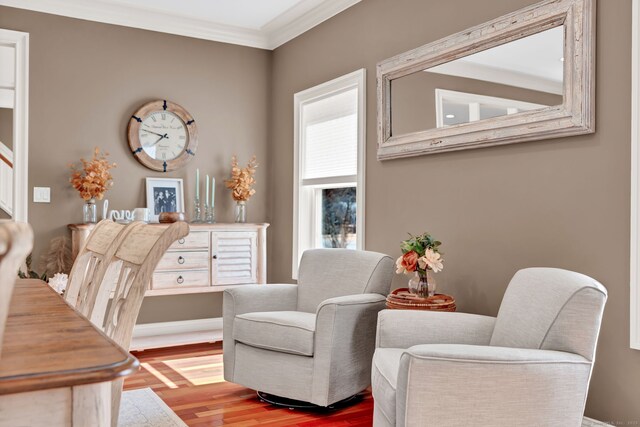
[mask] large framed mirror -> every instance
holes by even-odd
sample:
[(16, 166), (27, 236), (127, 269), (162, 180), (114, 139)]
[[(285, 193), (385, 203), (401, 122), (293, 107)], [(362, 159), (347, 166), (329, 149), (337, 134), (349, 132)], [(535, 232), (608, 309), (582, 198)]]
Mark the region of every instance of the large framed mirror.
[(595, 132), (594, 102), (595, 94), (595, 0), (547, 0), (383, 61), (377, 65), (378, 139), (378, 159), (382, 160), (589, 133)]

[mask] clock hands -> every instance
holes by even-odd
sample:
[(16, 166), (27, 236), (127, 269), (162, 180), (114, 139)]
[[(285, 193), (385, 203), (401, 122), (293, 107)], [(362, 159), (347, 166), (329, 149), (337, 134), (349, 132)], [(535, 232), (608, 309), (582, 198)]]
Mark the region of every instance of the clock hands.
[[(168, 134), (165, 133), (164, 135), (157, 134), (155, 134), (160, 136), (160, 138), (153, 143), (149, 145), (145, 145), (148, 147), (151, 147), (156, 145), (162, 140), (166, 138), (167, 139), (169, 139)], [(150, 132), (153, 133), (155, 132)]]
[(158, 133), (142, 128), (142, 130), (148, 133), (149, 133), (159, 136), (164, 137), (162, 138), (166, 137), (166, 134), (164, 135)]

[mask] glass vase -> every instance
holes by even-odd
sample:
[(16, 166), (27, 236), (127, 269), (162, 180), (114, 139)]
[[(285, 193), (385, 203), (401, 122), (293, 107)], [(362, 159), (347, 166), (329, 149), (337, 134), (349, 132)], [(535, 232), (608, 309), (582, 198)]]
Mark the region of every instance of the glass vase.
[(97, 209), (95, 199), (92, 198), (85, 202), (83, 206), (83, 221), (85, 224), (90, 223), (97, 223)]
[(408, 286), (410, 293), (414, 294), (422, 298), (427, 298), (435, 295), (437, 285), (431, 270), (427, 270), (426, 273), (416, 272), (413, 278), (409, 280)]
[(193, 210), (193, 214), (192, 218), (191, 223), (201, 223), (202, 221), (202, 212), (199, 198), (194, 199)]
[(244, 201), (237, 201), (236, 204), (235, 208), (234, 219), (235, 223), (246, 223), (247, 216), (246, 209), (246, 202)]

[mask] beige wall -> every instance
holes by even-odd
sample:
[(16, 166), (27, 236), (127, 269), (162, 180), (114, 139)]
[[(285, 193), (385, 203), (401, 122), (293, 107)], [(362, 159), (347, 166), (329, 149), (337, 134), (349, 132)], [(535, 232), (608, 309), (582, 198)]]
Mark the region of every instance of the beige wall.
[[(254, 152), (263, 165), (267, 162), (268, 103), (271, 53), (267, 51), (37, 13), (0, 6), (0, 27), (30, 33), (30, 119), (29, 186), (51, 186), (51, 204), (29, 204), (29, 219), (36, 234), (35, 255), (42, 253), (51, 238), (66, 232), (66, 224), (81, 221), (82, 201), (68, 183), (68, 164), (90, 154), (95, 145), (107, 150), (118, 166), (113, 172), (115, 186), (106, 195), (114, 209), (128, 209), (145, 205), (144, 178), (151, 176), (184, 177), (187, 207), (192, 200), (195, 170), (198, 166), (202, 174), (213, 174), (217, 180), (217, 215), (220, 222), (232, 220), (232, 201), (222, 182), (229, 170), (230, 157), (236, 152), (245, 162)], [(125, 135), (128, 119), (139, 106), (151, 100), (165, 98), (181, 104), (195, 117), (200, 135), (197, 156), (186, 168), (164, 175), (144, 168), (130, 154)], [(146, 298), (140, 317), (140, 322), (220, 316), (220, 294), (202, 296)], [(266, 166), (258, 169), (257, 195), (249, 202), (249, 221), (265, 222), (267, 213)]]
[[(610, 292), (587, 410), (588, 416), (620, 422), (640, 420), (640, 352), (629, 348), (629, 284), (630, 80), (631, 0), (598, 1), (597, 26), (597, 134), (380, 162), (376, 160), (376, 113), (375, 64), (384, 59), (533, 3), (532, 0), (443, 1), (429, 0), (366, 0), (274, 51), (271, 142), (270, 181), (271, 210), (270, 277), (272, 281), (291, 281), (293, 126), (293, 97), (294, 93), (363, 67), (367, 68), (367, 153), (366, 248), (398, 256), (400, 242), (407, 234), (429, 230), (442, 241), (446, 268), (439, 276), (443, 291), (455, 295), (461, 311), (495, 315), (508, 282), (517, 269), (530, 266), (555, 266), (583, 272), (603, 282)], [(399, 276), (394, 284), (401, 287), (408, 279)]]

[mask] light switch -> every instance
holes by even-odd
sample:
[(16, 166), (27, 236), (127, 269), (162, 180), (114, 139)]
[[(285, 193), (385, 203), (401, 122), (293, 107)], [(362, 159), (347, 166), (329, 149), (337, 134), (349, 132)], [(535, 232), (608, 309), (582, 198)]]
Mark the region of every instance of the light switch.
[(36, 203), (50, 203), (50, 188), (48, 187), (34, 187), (33, 201)]

